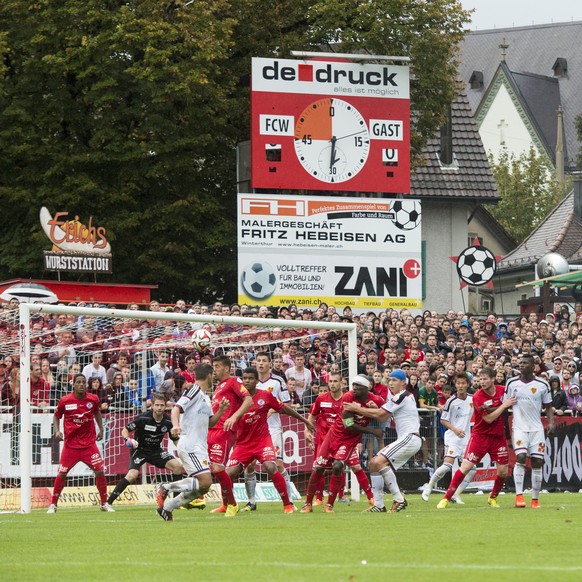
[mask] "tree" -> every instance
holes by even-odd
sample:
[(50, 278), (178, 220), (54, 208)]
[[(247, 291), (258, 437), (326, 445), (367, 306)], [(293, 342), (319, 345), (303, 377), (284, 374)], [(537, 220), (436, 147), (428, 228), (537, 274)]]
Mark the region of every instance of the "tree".
[(412, 59), (413, 153), (418, 155), (427, 138), (437, 130), (456, 91), (454, 55), (468, 16), (458, 0), (409, 1), (395, 0), (200, 0), (1, 0), (0, 5), (0, 168), (0, 197), (6, 218), (0, 236), (0, 277), (42, 277), (42, 250), (49, 247), (38, 220), (39, 207), (46, 206), (52, 211), (69, 211), (106, 227), (114, 255), (112, 281), (160, 284), (161, 299), (236, 298), (236, 202), (235, 145), (249, 137), (249, 80), (251, 56), (288, 57), (293, 49), (320, 49), (341, 40), (341, 51), (410, 55)]
[(493, 173), (501, 199), (499, 203), (490, 209), (491, 213), (517, 241), (522, 242), (546, 217), (571, 189), (572, 181), (568, 180), (561, 182), (556, 179), (554, 170), (546, 157), (539, 156), (531, 147), (528, 153), (524, 153), (517, 157), (504, 151), (496, 162), (490, 157)]

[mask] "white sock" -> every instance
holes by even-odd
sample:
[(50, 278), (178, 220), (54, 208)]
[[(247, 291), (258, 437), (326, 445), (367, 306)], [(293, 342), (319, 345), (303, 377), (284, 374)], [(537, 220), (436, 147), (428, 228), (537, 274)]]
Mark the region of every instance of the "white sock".
[(184, 492), (174, 498), (167, 498), (164, 504), (164, 509), (171, 512), (180, 507), (185, 505), (191, 501), (198, 498), (200, 495), (199, 490), (194, 491)]
[(429, 485), (431, 489), (435, 487), (438, 482), (449, 472), (452, 470), (452, 465), (448, 463), (445, 463), (436, 469), (434, 473), (429, 482)]
[(525, 474), (526, 470), (525, 465), (520, 464), (516, 463), (513, 469), (513, 476), (515, 484), (515, 489), (516, 495), (523, 494), (524, 482)]
[(256, 478), (256, 474), (254, 471), (251, 473), (244, 473), (244, 478), (245, 488), (249, 502), (255, 505), (256, 501), (255, 495), (257, 482)]
[(200, 489), (198, 481), (195, 477), (188, 477), (181, 480), (169, 483), (163, 484), (164, 488), (169, 491), (174, 492), (188, 492)]
[(281, 474), (284, 478), (286, 482), (286, 485), (289, 498), (292, 503), (293, 497), (293, 485), (290, 478), (288, 471), (284, 468), (281, 472)]
[(370, 477), (372, 489), (374, 497), (374, 502), (375, 506), (380, 507), (384, 507), (384, 480), (380, 473), (370, 473)]
[(397, 483), (396, 476), (390, 467), (385, 467), (379, 472), (383, 479), (390, 492), (392, 493), (394, 500), (400, 502), (405, 500), (401, 492)]
[(542, 467), (537, 469), (532, 469), (531, 473), (532, 485), (532, 499), (538, 499), (540, 491), (542, 486), (543, 478)]
[(467, 474), (457, 489), (457, 490), (454, 495), (455, 496), (459, 496), (467, 487), (471, 482), (477, 470), (476, 466), (473, 466), (472, 468)]

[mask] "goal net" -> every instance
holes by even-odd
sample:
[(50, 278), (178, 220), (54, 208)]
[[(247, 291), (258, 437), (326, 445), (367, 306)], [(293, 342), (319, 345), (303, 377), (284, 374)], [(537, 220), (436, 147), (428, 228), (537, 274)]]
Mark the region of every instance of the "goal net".
[[(241, 375), (244, 368), (252, 364), (257, 351), (268, 351), (273, 357), (274, 373), (284, 373), (287, 356), (293, 345), (305, 348), (308, 360), (320, 341), (328, 342), (333, 358), (345, 378), (356, 373), (356, 328), (355, 324), (236, 317), (30, 304), (21, 304), (18, 310), (6, 312), (0, 327), (0, 335), (6, 364), (0, 409), (0, 511), (28, 511), (49, 506), (62, 444), (53, 438), (53, 413), (60, 398), (72, 391), (72, 377), (81, 372), (88, 378), (88, 391), (96, 392), (102, 404), (103, 439), (97, 443), (104, 460), (109, 491), (127, 471), (130, 451), (124, 444), (120, 430), (146, 408), (153, 392), (163, 392), (169, 399), (169, 407), (179, 396), (187, 377), (187, 361), (192, 355), (196, 363), (209, 362), (218, 355), (228, 355), (232, 362), (231, 375)], [(312, 466), (312, 452), (305, 444), (303, 423), (281, 414), (285, 447), (283, 459), (296, 487), (302, 490)], [(97, 505), (98, 499), (92, 471), (80, 463), (71, 472), (59, 501), (59, 507)], [(137, 484), (127, 489), (115, 503), (153, 503), (155, 483), (169, 478), (165, 471), (145, 464)], [(201, 352), (193, 348), (192, 335), (200, 328), (208, 329), (212, 339), (210, 347)], [(257, 464), (258, 480), (266, 482), (268, 477)], [(324, 381), (330, 364), (321, 369), (319, 381)], [(297, 409), (306, 416), (310, 408), (299, 404)], [(163, 445), (172, 452), (173, 444), (169, 441)]]

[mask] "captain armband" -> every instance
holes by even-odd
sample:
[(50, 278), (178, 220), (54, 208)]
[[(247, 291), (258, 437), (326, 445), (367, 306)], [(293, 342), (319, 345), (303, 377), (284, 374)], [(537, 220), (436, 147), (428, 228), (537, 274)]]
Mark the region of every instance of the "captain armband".
[(342, 419), (343, 423), (343, 425), (345, 428), (349, 428), (353, 426), (354, 426), (354, 418), (352, 417), (347, 417), (349, 418), (344, 418)]

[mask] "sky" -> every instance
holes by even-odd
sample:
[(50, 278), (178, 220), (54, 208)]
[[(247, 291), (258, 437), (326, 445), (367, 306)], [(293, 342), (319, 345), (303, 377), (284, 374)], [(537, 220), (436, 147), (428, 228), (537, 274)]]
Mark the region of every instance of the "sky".
[(477, 12), (473, 14), (472, 30), (483, 30), (495, 28), (506, 28), (559, 22), (582, 21), (582, 0), (461, 0), (463, 7), (467, 9), (475, 8)]

